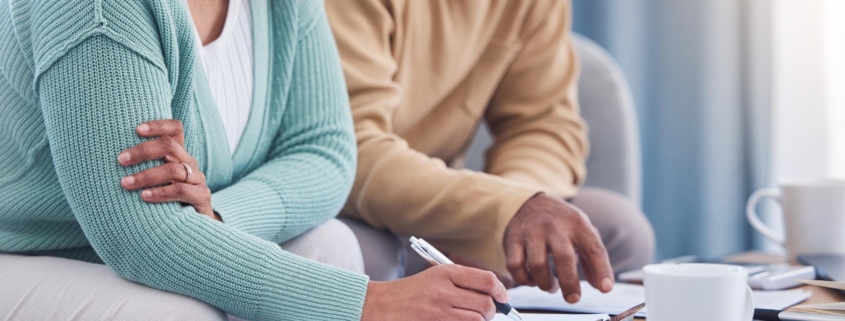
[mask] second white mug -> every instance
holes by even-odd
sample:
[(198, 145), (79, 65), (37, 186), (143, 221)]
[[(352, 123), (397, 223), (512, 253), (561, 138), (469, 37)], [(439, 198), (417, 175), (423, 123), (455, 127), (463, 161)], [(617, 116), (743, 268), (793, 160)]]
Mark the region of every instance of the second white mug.
[[(780, 189), (762, 189), (755, 192), (749, 199), (746, 211), (749, 222), (760, 233), (784, 247), (791, 258), (799, 254), (845, 254), (845, 196), (845, 181), (831, 180), (786, 180), (780, 183)], [(771, 229), (760, 220), (755, 210), (758, 202), (765, 198), (771, 198), (778, 202), (782, 208), (784, 222), (786, 233), (784, 235)]]

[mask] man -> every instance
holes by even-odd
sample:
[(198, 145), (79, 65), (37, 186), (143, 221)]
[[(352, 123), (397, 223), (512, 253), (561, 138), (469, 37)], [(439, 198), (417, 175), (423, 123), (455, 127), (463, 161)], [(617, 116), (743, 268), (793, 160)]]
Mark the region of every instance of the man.
[[(578, 64), (570, 39), (571, 8), (568, 1), (486, 1), (336, 0), (325, 2), (343, 63), (356, 129), (359, 152), (357, 178), (342, 214), (397, 235), (421, 237), (464, 262), (512, 276), (515, 283), (533, 285), (552, 292), (559, 284), (567, 301), (574, 302), (581, 298), (576, 264), (580, 261), (584, 277), (598, 290), (609, 291), (613, 285), (615, 272), (638, 268), (652, 260), (653, 233), (645, 217), (628, 201), (609, 191), (578, 188), (585, 178), (588, 147), (585, 122), (579, 116), (576, 94)], [(483, 116), (495, 136), (495, 143), (487, 153), (487, 173), (457, 169), (478, 124)], [(361, 241), (368, 271), (379, 264), (360, 227), (350, 223)]]

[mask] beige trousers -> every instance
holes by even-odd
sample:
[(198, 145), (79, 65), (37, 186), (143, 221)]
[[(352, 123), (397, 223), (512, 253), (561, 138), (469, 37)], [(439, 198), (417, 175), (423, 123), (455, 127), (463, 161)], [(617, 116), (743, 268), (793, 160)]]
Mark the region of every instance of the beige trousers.
[[(647, 218), (635, 204), (620, 194), (605, 189), (585, 187), (570, 202), (584, 211), (598, 230), (607, 249), (613, 269), (617, 273), (638, 269), (653, 261), (655, 246), (654, 232)], [(411, 250), (410, 252), (406, 237), (397, 237), (384, 230), (377, 230), (362, 222), (346, 218), (339, 218), (349, 226), (358, 238), (364, 256), (365, 270), (372, 280), (383, 281), (390, 280), (417, 273), (428, 267), (428, 263)]]
[[(0, 254), (0, 320), (30, 321), (53, 320), (228, 320), (228, 316), (222, 311), (196, 299), (147, 287), (121, 278), (110, 268), (104, 265), (52, 257), (34, 257), (6, 254)], [(355, 236), (347, 226), (333, 219), (281, 245), (285, 250), (304, 257), (357, 272), (363, 273), (363, 259)]]

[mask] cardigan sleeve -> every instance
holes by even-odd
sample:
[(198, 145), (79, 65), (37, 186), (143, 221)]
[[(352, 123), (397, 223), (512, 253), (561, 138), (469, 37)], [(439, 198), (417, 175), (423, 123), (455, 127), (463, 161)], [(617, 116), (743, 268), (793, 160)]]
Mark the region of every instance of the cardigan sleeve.
[(173, 203), (150, 204), (142, 201), (137, 191), (124, 191), (118, 183), (122, 177), (159, 164), (151, 161), (124, 169), (115, 161), (119, 152), (142, 142), (133, 130), (139, 123), (155, 119), (170, 118), (170, 85), (164, 71), (113, 38), (101, 35), (93, 35), (68, 51), (41, 75), (38, 92), (54, 165), (63, 192), (88, 240), (102, 260), (124, 278), (152, 287), (196, 298), (237, 316), (252, 320), (294, 319), (299, 320), (359, 320), (367, 287), (367, 277), (301, 258), (280, 249), (277, 245), (198, 214), (192, 208)]
[(267, 162), (231, 186), (215, 193), (212, 201), (215, 209), (226, 223), (265, 239), (281, 243), (335, 216), (340, 210), (351, 188), (355, 173), (356, 147), (345, 84), (336, 47), (324, 13), (320, 11), (317, 17), (297, 43), (297, 50), (292, 72), (292, 82), (287, 96), (286, 109), (279, 125), (280, 129), (269, 154)]
[(494, 143), (487, 153), (487, 172), (536, 187), (551, 195), (566, 198), (574, 196), (586, 177), (586, 159), (589, 148), (586, 125), (579, 113), (577, 97), (578, 63), (570, 37), (571, 9), (568, 1), (540, 2), (529, 15), (522, 49), (502, 79), (484, 115), (495, 138)]

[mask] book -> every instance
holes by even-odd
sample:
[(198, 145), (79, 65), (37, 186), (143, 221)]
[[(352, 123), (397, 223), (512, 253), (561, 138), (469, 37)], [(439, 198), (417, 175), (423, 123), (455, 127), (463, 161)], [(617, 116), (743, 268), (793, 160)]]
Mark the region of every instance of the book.
[[(845, 302), (839, 302), (837, 303), (815, 304), (810, 304), (797, 306), (787, 309), (787, 311), (798, 312), (812, 314), (830, 315), (845, 316)], [(824, 281), (818, 280), (798, 280), (798, 282), (810, 285), (813, 285), (826, 288), (840, 290), (845, 290), (845, 282)]]

